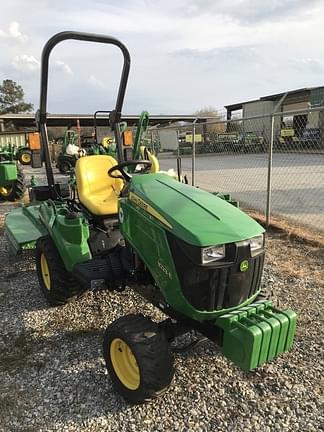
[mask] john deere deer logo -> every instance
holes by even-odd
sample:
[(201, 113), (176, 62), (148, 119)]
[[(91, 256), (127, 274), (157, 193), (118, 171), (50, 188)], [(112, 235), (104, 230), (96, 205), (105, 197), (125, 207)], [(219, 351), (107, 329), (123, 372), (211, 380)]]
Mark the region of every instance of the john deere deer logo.
[(249, 264), (247, 260), (243, 260), (240, 264), (240, 271), (243, 272), (247, 271), (249, 267)]

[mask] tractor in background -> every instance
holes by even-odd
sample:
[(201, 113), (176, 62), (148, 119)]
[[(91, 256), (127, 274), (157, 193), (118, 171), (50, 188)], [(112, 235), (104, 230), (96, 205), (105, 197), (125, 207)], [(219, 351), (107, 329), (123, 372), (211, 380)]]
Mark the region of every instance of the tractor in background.
[[(33, 164), (36, 169), (42, 166), (42, 161), (40, 137), (38, 132), (28, 132), (28, 147), (13, 145), (9, 143), (4, 146), (0, 147), (0, 199), (3, 201), (15, 201), (20, 199), (23, 197), (26, 190), (26, 182), (22, 167), (18, 164), (18, 160), (23, 165), (28, 165)], [(18, 131), (15, 135), (21, 135)]]
[(30, 144), (33, 148), (35, 141), (39, 141), (39, 133), (32, 131), (17, 131), (13, 132), (0, 132), (0, 151), (3, 156), (7, 154), (7, 156), (11, 159), (19, 161), (21, 165), (31, 165), (31, 160), (32, 152), (30, 148)]
[(14, 157), (15, 153), (15, 148), (12, 148), (10, 144), (8, 144), (5, 149), (0, 149), (0, 200), (5, 201), (14, 201), (22, 198), (26, 190), (26, 186), (25, 179), (22, 169), (19, 167), (17, 162)]
[(104, 136), (101, 141), (99, 141), (97, 121), (98, 114), (108, 114), (112, 111), (103, 111), (101, 110), (94, 113), (94, 133), (90, 136), (81, 136), (71, 129), (66, 130), (63, 140), (62, 148), (57, 158), (56, 166), (62, 174), (69, 174), (75, 166), (78, 159), (86, 155), (107, 155), (116, 156), (116, 144), (113, 136)]
[(217, 138), (216, 147), (218, 151), (231, 152), (236, 152), (240, 153), (244, 152), (246, 153), (259, 152), (264, 151), (264, 137), (253, 132), (247, 132), (243, 133), (241, 132), (234, 131), (230, 132), (223, 132), (218, 134)]
[(58, 156), (56, 165), (59, 170), (62, 174), (68, 174), (75, 165), (77, 159), (86, 153), (85, 152), (79, 144), (79, 135), (74, 131), (70, 129), (67, 129), (64, 135), (62, 147), (61, 151)]

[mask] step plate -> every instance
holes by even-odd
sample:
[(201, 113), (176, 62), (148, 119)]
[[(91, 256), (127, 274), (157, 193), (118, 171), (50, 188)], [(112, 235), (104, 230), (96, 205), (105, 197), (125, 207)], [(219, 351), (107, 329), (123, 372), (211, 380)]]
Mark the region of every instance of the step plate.
[(215, 324), (224, 330), (223, 341), (223, 352), (226, 357), (230, 359), (244, 370), (249, 371), (276, 357), (291, 348), (293, 344), (296, 327), (297, 317), (295, 312), (291, 310), (286, 310), (282, 311), (274, 307), (270, 300), (260, 300), (240, 309), (235, 310), (228, 314), (223, 315), (216, 320)]

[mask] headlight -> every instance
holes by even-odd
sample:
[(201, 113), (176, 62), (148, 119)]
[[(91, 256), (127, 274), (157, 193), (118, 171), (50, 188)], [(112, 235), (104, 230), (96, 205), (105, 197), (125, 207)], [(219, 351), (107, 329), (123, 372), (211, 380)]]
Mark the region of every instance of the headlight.
[(264, 246), (264, 235), (260, 235), (255, 237), (254, 237), (249, 240), (250, 246), (251, 256), (253, 257), (260, 253)]
[(225, 245), (218, 245), (214, 246), (210, 246), (202, 249), (201, 252), (201, 258), (202, 264), (206, 264), (211, 262), (220, 260), (224, 258), (225, 256)]

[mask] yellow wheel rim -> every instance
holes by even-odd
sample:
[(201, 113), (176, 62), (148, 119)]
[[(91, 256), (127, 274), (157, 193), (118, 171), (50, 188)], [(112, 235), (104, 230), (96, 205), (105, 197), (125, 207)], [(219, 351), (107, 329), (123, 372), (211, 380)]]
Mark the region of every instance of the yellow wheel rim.
[(111, 342), (110, 349), (110, 356), (113, 368), (118, 378), (125, 387), (131, 390), (135, 390), (139, 387), (140, 383), (140, 374), (138, 365), (136, 359), (129, 346), (121, 339), (116, 338)]
[(47, 260), (44, 254), (42, 252), (41, 259), (41, 270), (42, 278), (45, 286), (49, 291), (51, 287), (51, 283), (49, 271)]
[(31, 158), (30, 154), (26, 153), (23, 153), (21, 156), (21, 160), (25, 163), (30, 163), (31, 159)]
[(8, 187), (3, 186), (1, 187), (0, 188), (0, 193), (3, 197), (7, 197), (12, 193), (13, 187), (11, 186), (6, 186)]

